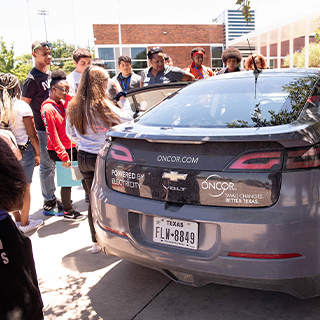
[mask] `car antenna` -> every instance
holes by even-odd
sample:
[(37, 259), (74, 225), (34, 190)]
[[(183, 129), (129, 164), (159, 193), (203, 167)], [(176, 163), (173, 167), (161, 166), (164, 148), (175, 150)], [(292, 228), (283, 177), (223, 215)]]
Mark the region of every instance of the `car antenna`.
[(249, 49), (250, 49), (253, 62), (254, 66), (254, 71), (258, 73), (259, 73), (263, 70), (257, 68), (257, 66), (254, 58), (253, 55), (252, 49), (250, 45), (249, 39), (247, 39), (248, 45), (249, 45)]
[(257, 81), (259, 73), (261, 73), (262, 70), (257, 68), (255, 60), (253, 56), (253, 54), (250, 44), (249, 39), (247, 39), (247, 40), (249, 47), (249, 48), (251, 52), (252, 59), (254, 66), (255, 83), (255, 97), (253, 98), (256, 98), (256, 89)]

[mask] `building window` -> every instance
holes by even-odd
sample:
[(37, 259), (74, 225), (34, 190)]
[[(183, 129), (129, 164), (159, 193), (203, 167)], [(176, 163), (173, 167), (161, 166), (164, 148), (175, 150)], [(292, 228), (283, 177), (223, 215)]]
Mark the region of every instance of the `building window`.
[(211, 47), (211, 65), (212, 69), (218, 68), (222, 68), (223, 67), (222, 58), (221, 60), (222, 51), (222, 47)]
[(269, 62), (269, 69), (274, 69), (274, 59), (270, 59)]
[[(133, 72), (138, 73), (148, 67), (147, 60), (147, 47), (122, 47), (122, 54), (130, 56), (132, 60)], [(107, 69), (111, 78), (114, 76), (120, 71), (118, 67), (118, 58), (120, 55), (120, 49), (117, 47), (113, 48), (98, 48), (98, 55), (100, 59), (104, 60), (105, 65), (105, 69)]]
[(105, 70), (106, 68), (109, 73), (110, 77), (111, 77), (115, 76), (116, 72), (116, 68), (114, 56), (114, 49), (112, 48), (98, 48), (98, 55), (100, 59), (104, 60), (105, 66)]
[(145, 47), (138, 47), (134, 48), (131, 48), (131, 55), (133, 70), (135, 73), (139, 73), (140, 72), (144, 69), (148, 67), (147, 60), (147, 48)]

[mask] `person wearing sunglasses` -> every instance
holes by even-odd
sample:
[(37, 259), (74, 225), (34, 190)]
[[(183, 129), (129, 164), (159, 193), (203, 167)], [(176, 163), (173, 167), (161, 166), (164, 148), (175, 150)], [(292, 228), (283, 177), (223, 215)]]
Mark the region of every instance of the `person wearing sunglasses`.
[[(72, 143), (66, 134), (66, 111), (68, 104), (71, 100), (72, 96), (68, 95), (70, 87), (66, 79), (67, 77), (65, 72), (61, 70), (56, 70), (52, 72), (51, 78), (50, 97), (42, 103), (41, 109), (41, 113), (48, 137), (48, 152), (50, 157), (54, 162), (58, 161), (62, 162), (63, 167), (69, 168), (71, 165), (71, 153), (74, 160), (77, 160), (76, 144)], [(83, 215), (73, 209), (71, 201), (71, 186), (63, 186), (61, 189), (61, 196), (64, 214), (63, 215), (65, 221), (80, 221), (86, 219)]]
[(183, 70), (177, 67), (170, 66), (165, 64), (165, 60), (163, 50), (161, 47), (155, 47), (148, 50), (148, 55), (149, 63), (150, 67), (145, 69), (141, 73), (141, 80), (140, 87), (156, 84), (163, 83), (167, 83), (177, 81), (194, 81), (195, 77), (190, 73)]
[(43, 213), (48, 215), (51, 214), (56, 214), (56, 210), (60, 210), (63, 208), (60, 200), (56, 198), (55, 193), (56, 188), (54, 179), (55, 173), (55, 167), (54, 163), (50, 158), (47, 151), (47, 147), (48, 141), (43, 121), (42, 120), (40, 111), (42, 102), (49, 97), (51, 74), (47, 67), (51, 64), (51, 43), (37, 40), (38, 41), (33, 42), (31, 49), (35, 64), (34, 68), (30, 71), (23, 86), (22, 95), (21, 99), (30, 105), (34, 116), (34, 120), (39, 139), (41, 156), (40, 169), (40, 179), (41, 189), (44, 200)]

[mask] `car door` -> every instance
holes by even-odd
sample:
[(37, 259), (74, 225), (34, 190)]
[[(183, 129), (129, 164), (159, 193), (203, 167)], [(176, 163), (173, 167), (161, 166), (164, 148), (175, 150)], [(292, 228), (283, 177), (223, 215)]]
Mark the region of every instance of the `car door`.
[(140, 112), (144, 112), (159, 102), (171, 95), (175, 92), (189, 84), (188, 82), (175, 82), (177, 83), (159, 84), (149, 86), (137, 88), (130, 91), (127, 95), (127, 99), (129, 100), (132, 110), (138, 114)]

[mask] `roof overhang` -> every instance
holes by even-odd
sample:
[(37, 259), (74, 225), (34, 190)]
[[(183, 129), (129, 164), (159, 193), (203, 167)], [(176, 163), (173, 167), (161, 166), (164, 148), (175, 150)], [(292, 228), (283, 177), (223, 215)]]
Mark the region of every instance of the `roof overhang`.
[(288, 40), (301, 37), (306, 35), (310, 35), (315, 33), (316, 28), (320, 26), (320, 22), (314, 21), (320, 17), (320, 5), (315, 5), (312, 9), (295, 15), (277, 22), (267, 27), (257, 30), (234, 39), (228, 42), (228, 46), (242, 47), (243, 46), (248, 47), (248, 38), (251, 47), (261, 47)]

